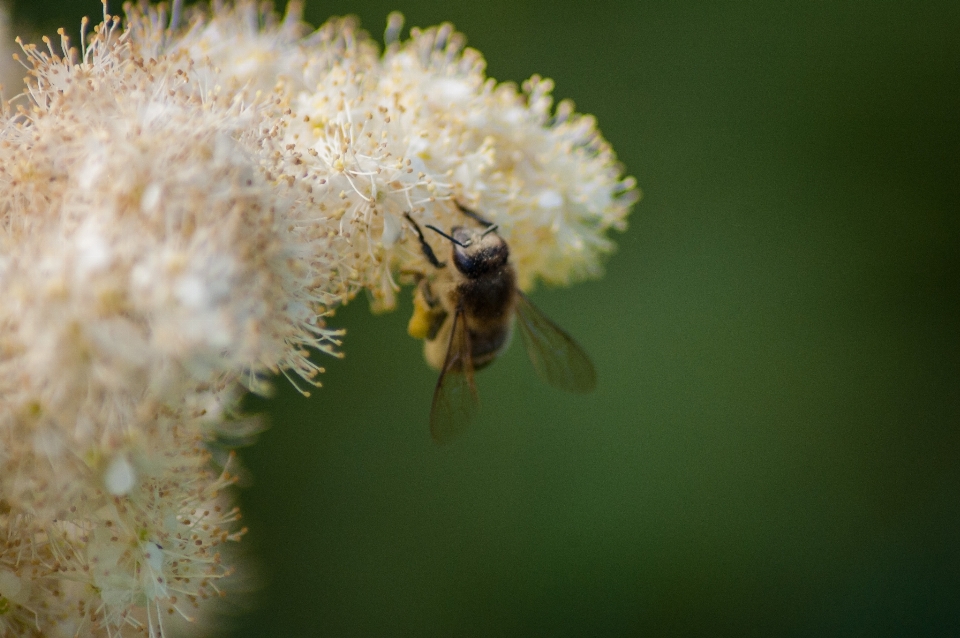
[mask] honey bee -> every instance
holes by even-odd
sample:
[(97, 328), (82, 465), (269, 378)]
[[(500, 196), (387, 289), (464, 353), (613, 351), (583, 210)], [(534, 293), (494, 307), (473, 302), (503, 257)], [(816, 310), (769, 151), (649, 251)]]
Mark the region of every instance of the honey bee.
[(543, 315), (517, 287), (515, 268), (510, 264), (508, 243), (497, 233), (498, 227), (471, 210), (457, 204), (461, 211), (481, 227), (453, 226), (449, 234), (431, 225), (425, 226), (450, 242), (452, 267), (438, 259), (419, 226), (408, 213), (404, 215), (417, 235), (423, 254), (437, 271), (436, 277), (420, 277), (414, 299), (415, 309), (408, 326), (409, 335), (425, 340), (425, 359), (440, 373), (433, 396), (430, 418), (431, 435), (436, 443), (452, 440), (474, 416), (479, 406), (473, 373), (493, 362), (508, 346), (516, 323), (530, 359), (539, 376), (551, 385), (568, 392), (587, 393), (594, 389), (596, 382), (595, 370), (589, 358), (573, 338)]

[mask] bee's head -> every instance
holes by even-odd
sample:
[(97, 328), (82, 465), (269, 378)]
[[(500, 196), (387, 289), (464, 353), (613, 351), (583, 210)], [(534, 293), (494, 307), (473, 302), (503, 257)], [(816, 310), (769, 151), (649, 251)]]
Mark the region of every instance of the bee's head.
[(458, 271), (469, 278), (478, 278), (495, 271), (506, 265), (509, 257), (509, 250), (507, 244), (496, 232), (498, 226), (492, 225), (482, 230), (458, 226), (453, 227), (449, 235), (435, 226), (425, 226), (452, 242), (453, 246), (453, 260)]
[(496, 232), (496, 225), (483, 230), (478, 230), (459, 226), (452, 229), (453, 247), (453, 258), (456, 268), (464, 275), (470, 278), (476, 278), (497, 270), (506, 265), (509, 255), (509, 250), (507, 244)]

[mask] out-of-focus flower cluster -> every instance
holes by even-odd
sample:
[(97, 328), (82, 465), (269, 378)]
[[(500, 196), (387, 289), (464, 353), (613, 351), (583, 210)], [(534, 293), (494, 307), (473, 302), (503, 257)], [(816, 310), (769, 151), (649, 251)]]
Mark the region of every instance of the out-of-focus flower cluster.
[(483, 61), (448, 24), (400, 36), (401, 18), (390, 16), (383, 52), (351, 19), (335, 19), (310, 33), (293, 4), (283, 19), (246, 2), (185, 15), (145, 6), (91, 28), (85, 21), (81, 39), (22, 46), (21, 61), (28, 69), (28, 90), (0, 116), (0, 475), (0, 636), (158, 635), (189, 626), (232, 569), (223, 543), (239, 539), (238, 514), (229, 502), (230, 458), (213, 460), (206, 444), (221, 432), (246, 425), (234, 413), (243, 390), (266, 391), (265, 377), (282, 372), (300, 386), (315, 382), (319, 368), (309, 357), (311, 349), (337, 355), (341, 336), (324, 322), (333, 309), (366, 289), (378, 310), (393, 308), (402, 274), (430, 271), (404, 214), (441, 228), (464, 222), (458, 201), (499, 224), (524, 288), (539, 280), (562, 283), (599, 274), (599, 258), (612, 248), (605, 231), (621, 228), (637, 193), (589, 116), (577, 115), (569, 102), (552, 105), (550, 81), (534, 76), (520, 88), (485, 78)]

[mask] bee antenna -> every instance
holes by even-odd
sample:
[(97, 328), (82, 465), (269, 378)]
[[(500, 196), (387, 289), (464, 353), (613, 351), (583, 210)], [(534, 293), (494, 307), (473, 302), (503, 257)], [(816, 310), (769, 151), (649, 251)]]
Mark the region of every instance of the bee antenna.
[(467, 242), (462, 242), (447, 234), (434, 226), (430, 225), (425, 226), (430, 229), (459, 246), (464, 248), (470, 246), (472, 242), (468, 240)]
[(498, 230), (498, 226), (499, 225), (495, 224), (490, 226), (481, 234), (481, 238), (484, 237), (489, 234)]

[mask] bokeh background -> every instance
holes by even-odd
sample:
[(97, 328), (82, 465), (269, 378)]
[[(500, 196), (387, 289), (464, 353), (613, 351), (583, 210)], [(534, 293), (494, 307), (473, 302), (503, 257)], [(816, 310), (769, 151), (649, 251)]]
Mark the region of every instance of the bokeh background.
[[(562, 396), (539, 382), (518, 346), (479, 376), (483, 413), (464, 438), (444, 448), (431, 443), (426, 422), (435, 376), (422, 361), (419, 344), (405, 335), (409, 297), (393, 315), (372, 316), (362, 299), (337, 314), (336, 323), (349, 329), (343, 361), (328, 361), (323, 389), (304, 399), (283, 382), (275, 399), (249, 405), (268, 412), (272, 426), (243, 456), (255, 482), (240, 494), (261, 590), (236, 608), (232, 636), (613, 636), (706, 635), (887, 636), (960, 635), (960, 183), (960, 2), (792, 2), (574, 1), (310, 0), (306, 16), (316, 25), (332, 14), (354, 13), (378, 37), (390, 10), (403, 10), (410, 26), (452, 21), (486, 57), (490, 76), (515, 82), (537, 73), (556, 79), (557, 93), (593, 115), (644, 193), (603, 280), (532, 295), (538, 305), (579, 339), (598, 365), (600, 387), (591, 397)], [(95, 0), (65, 3), (16, 0), (13, 19), (47, 33), (101, 11)]]

